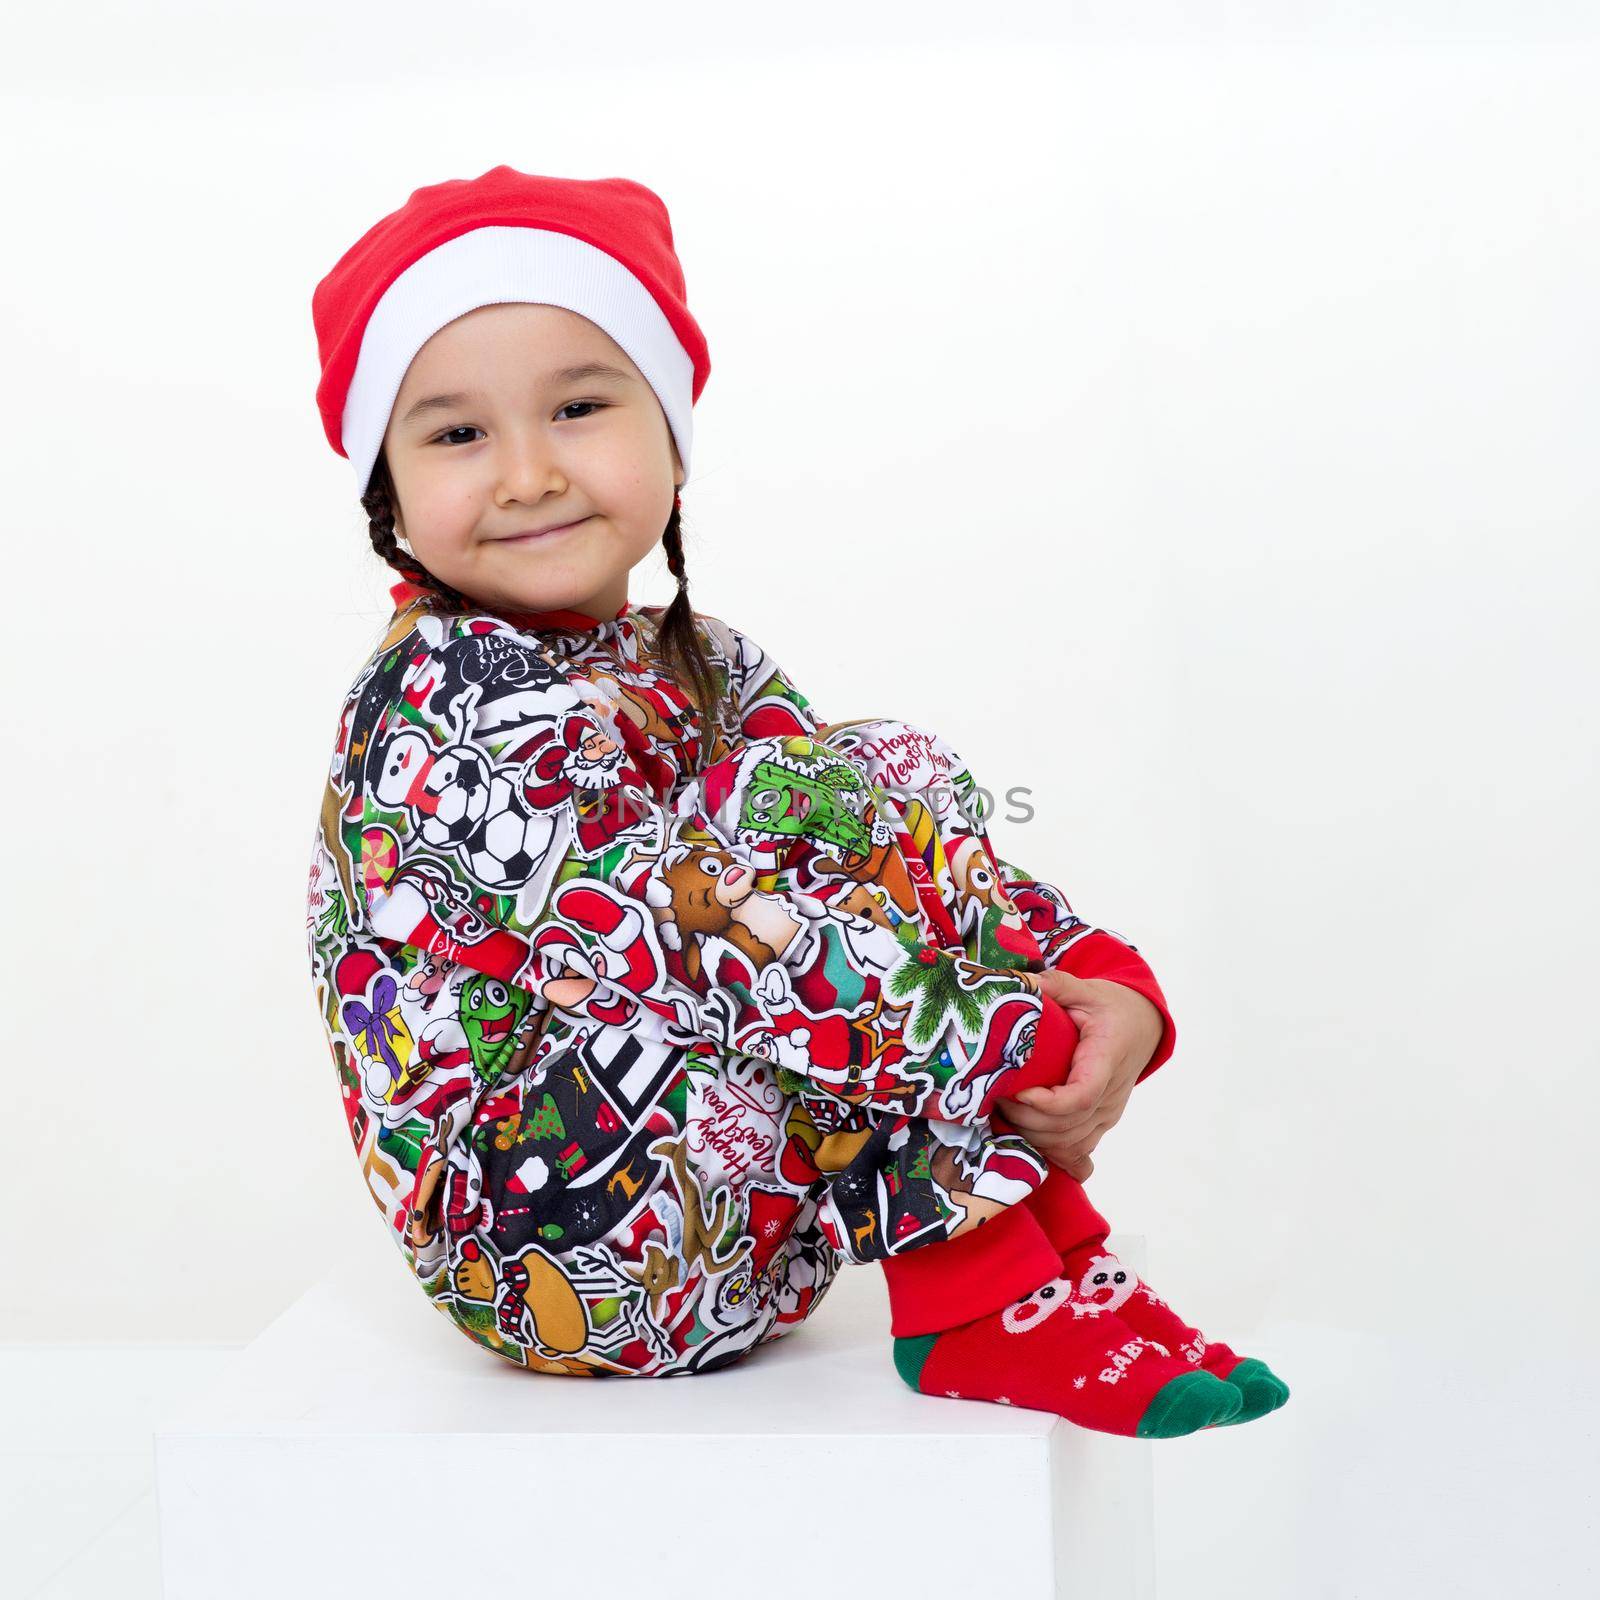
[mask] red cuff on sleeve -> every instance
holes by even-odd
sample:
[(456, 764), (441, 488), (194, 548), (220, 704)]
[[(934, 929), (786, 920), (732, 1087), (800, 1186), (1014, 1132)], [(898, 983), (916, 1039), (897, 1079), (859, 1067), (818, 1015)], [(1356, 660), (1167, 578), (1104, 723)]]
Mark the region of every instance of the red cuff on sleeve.
[(1162, 1017), (1163, 1033), (1156, 1050), (1136, 1081), (1140, 1083), (1171, 1057), (1175, 1046), (1175, 1027), (1164, 996), (1152, 970), (1137, 951), (1104, 930), (1096, 929), (1070, 945), (1054, 965), (1057, 969), (1085, 979), (1101, 978), (1120, 983), (1143, 995), (1156, 1006)]
[(994, 1080), (978, 1107), (979, 1114), (986, 1116), (997, 1100), (1014, 1097), (1020, 1090), (1041, 1085), (1056, 1085), (1066, 1081), (1079, 1036), (1077, 1027), (1065, 1010), (1049, 996), (1041, 994), (1042, 1008), (1031, 1049), (1023, 1062), (1001, 1074)]

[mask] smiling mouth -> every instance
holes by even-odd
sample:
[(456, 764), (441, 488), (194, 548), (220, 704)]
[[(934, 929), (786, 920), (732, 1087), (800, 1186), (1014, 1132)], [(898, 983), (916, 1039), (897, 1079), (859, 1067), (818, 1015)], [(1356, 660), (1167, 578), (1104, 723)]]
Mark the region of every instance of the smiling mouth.
[(532, 532), (511, 536), (507, 536), (497, 542), (533, 543), (557, 537), (582, 525), (590, 519), (588, 517), (543, 531)]

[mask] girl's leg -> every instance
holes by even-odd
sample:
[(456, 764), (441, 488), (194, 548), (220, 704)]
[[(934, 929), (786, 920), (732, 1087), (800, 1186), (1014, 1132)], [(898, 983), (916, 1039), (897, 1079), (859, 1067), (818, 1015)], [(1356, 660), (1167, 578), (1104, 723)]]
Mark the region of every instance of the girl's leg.
[[(872, 786), (879, 815), (894, 828), (894, 847), (884, 859), (856, 869), (874, 893), (904, 880), (916, 894), (922, 938), (962, 953), (975, 964), (1044, 969), (1043, 952), (1026, 923), (1005, 906), (981, 819), (967, 816), (954, 779), (967, 771), (960, 757), (936, 734), (897, 719), (875, 718), (826, 723), (816, 735), (858, 767)], [(878, 1130), (842, 1167), (830, 1191), (842, 1252), (857, 1260), (900, 1256), (939, 1240), (954, 1241), (1032, 1195), (1053, 1168), (999, 1113), (954, 1122), (899, 1119), (858, 1124)], [(891, 1198), (888, 1230), (855, 1241), (868, 1217), (863, 1206)], [(1033, 1237), (1018, 1219), (1008, 1235)], [(1042, 1246), (1028, 1252), (1042, 1262)]]
[[(1038, 1227), (1019, 1214), (998, 1232), (995, 1225), (1046, 1178), (1047, 1162), (1021, 1135), (974, 1111), (959, 1121), (936, 1120), (847, 1103), (803, 1083), (794, 1088), (788, 1135), (795, 1165), (810, 1164), (819, 1196), (819, 1225), (842, 1258), (852, 1262), (907, 1257), (931, 1244), (963, 1240), (986, 1224), (990, 1248), (998, 1252), (1003, 1237), (1014, 1241), (1011, 1263), (994, 1277), (1022, 1294), (1059, 1268)], [(922, 731), (902, 722), (876, 719), (823, 725), (812, 737), (852, 765), (869, 785), (877, 820), (889, 824), (890, 838), (875, 837), (870, 852), (815, 850), (803, 840), (785, 854), (775, 876), (783, 888), (825, 894), (835, 903), (895, 926), (912, 922), (920, 939), (984, 967), (1023, 967), (1041, 952), (1020, 920), (1013, 939), (997, 942), (993, 936), (1003, 912), (987, 900), (968, 836), (959, 833), (949, 794), (916, 795), (905, 781), (936, 747)], [(959, 874), (945, 852), (960, 850)], [(963, 1254), (977, 1260), (979, 1251), (970, 1244)]]
[[(991, 1170), (1023, 1171), (1011, 1208), (971, 1206), (945, 1184), (944, 1192), (963, 1206), (963, 1218), (926, 1248), (926, 1236), (902, 1219), (899, 1248), (882, 1246), (896, 1333), (896, 1360), (915, 1387), (934, 1332), (1010, 1307), (1013, 1334), (1029, 1322), (1020, 1289), (1030, 1278), (1051, 1307), (1064, 1301), (1075, 1321), (1110, 1340), (1106, 1371), (1122, 1371), (1117, 1359), (1146, 1345), (1233, 1384), (1243, 1394), (1243, 1411), (1210, 1421), (1244, 1421), (1282, 1405), (1289, 1391), (1268, 1367), (1204, 1338), (1104, 1249), (1108, 1227), (1075, 1177), (1041, 1159), (997, 1113), (973, 1128), (938, 1127), (958, 1137), (946, 1145), (931, 1131), (905, 1136), (900, 1149), (942, 1148), (948, 1171), (962, 1171), (961, 1148), (979, 1151)], [(936, 733), (889, 718), (860, 718), (821, 729), (830, 746), (851, 755), (888, 800), (879, 808), (898, 823), (898, 844), (928, 908), (928, 922), (951, 944), (958, 940), (975, 962), (1043, 969), (1043, 952), (1029, 927), (1005, 903), (981, 814), (966, 810), (967, 795), (982, 795), (961, 757)], [(1230, 1403), (1202, 1384), (1185, 1403), (1163, 1389), (1168, 1404), (1151, 1406), (1139, 1425), (1182, 1433), (1206, 1407)], [(851, 1167), (834, 1190), (845, 1201), (861, 1189), (865, 1174)], [(1026, 1174), (1029, 1161), (1043, 1167), (1040, 1182)], [(981, 1238), (969, 1230), (987, 1223)]]
[[(880, 1258), (889, 1288), (897, 1369), (911, 1386), (923, 1391), (1049, 1408), (1093, 1429), (1151, 1437), (1174, 1436), (1234, 1419), (1242, 1408), (1238, 1390), (1178, 1359), (1168, 1348), (1077, 1288), (1109, 1229), (1078, 1181), (1046, 1161), (997, 1115), (963, 1124), (881, 1123), (834, 1179), (823, 1216), (838, 1221), (890, 1190), (901, 1205), (893, 1240), (875, 1236), (870, 1226), (852, 1229), (845, 1254)], [(899, 848), (924, 907), (929, 935), (985, 964), (1044, 967), (1043, 952), (1026, 924), (1005, 906), (981, 817), (966, 815), (954, 779), (967, 767), (939, 736), (894, 719), (867, 719), (825, 726), (819, 735), (860, 765), (879, 793), (880, 812), (895, 823)], [(928, 1209), (947, 1213), (943, 1229), (917, 1226)], [(962, 1214), (951, 1222), (948, 1201)]]

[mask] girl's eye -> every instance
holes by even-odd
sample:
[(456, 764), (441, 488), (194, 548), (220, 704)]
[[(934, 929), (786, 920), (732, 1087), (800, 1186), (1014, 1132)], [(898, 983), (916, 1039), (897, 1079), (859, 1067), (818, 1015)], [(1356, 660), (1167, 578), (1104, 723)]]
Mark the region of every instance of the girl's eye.
[[(434, 442), (445, 443), (469, 443), (474, 441), (468, 440), (453, 440), (451, 436), (467, 433), (482, 433), (482, 430), (472, 425), (461, 425), (437, 435)], [(570, 403), (562, 408), (558, 415), (564, 412), (586, 408), (585, 417), (579, 417), (572, 420), (585, 420), (586, 416), (608, 407), (606, 402), (583, 401)]]

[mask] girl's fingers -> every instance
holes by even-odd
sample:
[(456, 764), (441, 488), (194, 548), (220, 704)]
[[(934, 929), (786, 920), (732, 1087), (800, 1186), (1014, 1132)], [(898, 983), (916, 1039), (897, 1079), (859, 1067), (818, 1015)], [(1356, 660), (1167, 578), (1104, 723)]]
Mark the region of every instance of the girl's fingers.
[(1051, 1134), (1064, 1138), (1089, 1132), (1100, 1115), (1092, 1105), (1088, 1110), (1064, 1117), (1020, 1097), (1011, 1101), (999, 1102), (1006, 1108), (1006, 1116), (1019, 1127)]
[(1066, 1148), (1076, 1158), (1087, 1159), (1108, 1129), (1108, 1124), (1097, 1122), (1094, 1126), (1083, 1133), (1075, 1140), (1067, 1141)]
[(1089, 983), (1073, 974), (1057, 969), (1049, 969), (1039, 975), (1041, 987), (1044, 992), (1061, 1004), (1094, 1004), (1100, 1002), (1101, 996)]
[(1022, 1090), (1016, 1098), (1022, 1103), (1053, 1117), (1073, 1117), (1090, 1114), (1098, 1103), (1100, 1092), (1099, 1087), (1086, 1080), (1070, 1079), (1065, 1084), (1038, 1086)]
[(1090, 1108), (1100, 1100), (1111, 1083), (1120, 1053), (1114, 1038), (1107, 1032), (1086, 1031), (1082, 1034), (1070, 1060), (1066, 1082), (1041, 1087), (1053, 1097), (1053, 1109), (1068, 1111)]

